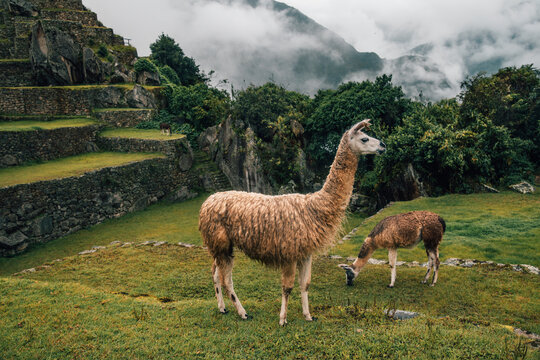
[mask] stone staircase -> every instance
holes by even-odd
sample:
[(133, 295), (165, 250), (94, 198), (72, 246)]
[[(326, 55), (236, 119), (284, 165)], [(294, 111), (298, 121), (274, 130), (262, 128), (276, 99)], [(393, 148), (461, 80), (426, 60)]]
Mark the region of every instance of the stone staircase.
[(230, 181), (205, 152), (201, 150), (194, 150), (194, 171), (192, 172), (192, 176), (197, 176), (199, 182), (207, 192), (215, 192), (233, 190)]

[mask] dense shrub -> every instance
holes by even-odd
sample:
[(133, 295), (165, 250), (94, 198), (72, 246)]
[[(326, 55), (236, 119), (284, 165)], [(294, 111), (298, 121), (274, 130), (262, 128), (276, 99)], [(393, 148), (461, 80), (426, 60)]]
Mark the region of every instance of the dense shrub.
[(158, 70), (156, 66), (153, 62), (146, 58), (141, 58), (136, 61), (136, 62), (134, 66), (136, 73), (140, 73), (145, 71), (148, 72), (158, 72)]

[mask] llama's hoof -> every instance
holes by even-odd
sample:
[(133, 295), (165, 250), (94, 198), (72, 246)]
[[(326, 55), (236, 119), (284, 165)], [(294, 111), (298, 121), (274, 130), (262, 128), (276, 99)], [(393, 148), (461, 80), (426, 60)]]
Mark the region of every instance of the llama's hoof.
[(427, 284), (427, 280), (422, 280), (421, 284), (422, 283), (423, 284)]
[(387, 285), (387, 287), (393, 289), (394, 287), (394, 285)]
[(433, 283), (428, 286), (433, 287), (435, 286), (435, 283)]
[(252, 320), (253, 318), (254, 317), (248, 314), (245, 314), (245, 317), (242, 317), (242, 319), (247, 321), (248, 320)]
[(224, 308), (222, 312), (220, 309), (220, 313), (223, 315), (230, 313), (229, 312), (229, 310), (225, 309)]
[(283, 327), (287, 325), (287, 320), (282, 320), (284, 321), (280, 320), (279, 325)]

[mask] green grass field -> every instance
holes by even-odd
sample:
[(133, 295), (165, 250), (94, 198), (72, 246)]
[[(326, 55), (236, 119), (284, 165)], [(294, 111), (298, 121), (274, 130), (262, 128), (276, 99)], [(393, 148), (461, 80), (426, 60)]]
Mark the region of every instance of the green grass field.
[(60, 128), (73, 127), (81, 127), (98, 124), (95, 120), (90, 118), (72, 118), (70, 119), (63, 119), (48, 121), (23, 120), (19, 121), (12, 121), (0, 122), (0, 131), (22, 131), (45, 130), (51, 130)]
[[(540, 253), (538, 249), (540, 238), (540, 192), (524, 195), (511, 192), (495, 194), (449, 195), (436, 198), (422, 198), (407, 202), (398, 202), (366, 221), (351, 240), (345, 244), (333, 250), (337, 254), (345, 255), (358, 254), (364, 239), (378, 222), (387, 216), (414, 210), (428, 210), (438, 213), (445, 219), (447, 227), (440, 248), (440, 256), (443, 260), (451, 257), (480, 259), (506, 263), (525, 263), (540, 267)], [(398, 260), (426, 262), (427, 258), (422, 244), (413, 249), (398, 249)], [(387, 259), (387, 250), (379, 249), (374, 254), (374, 258)]]
[(159, 153), (126, 153), (100, 152), (98, 153), (90, 153), (59, 159), (37, 164), (25, 165), (15, 167), (0, 169), (0, 187), (5, 187), (15, 185), (62, 178), (81, 175), (87, 172), (107, 167), (125, 165), (134, 162), (155, 158), (165, 157)]
[[(442, 266), (437, 286), (429, 287), (419, 283), (426, 269), (399, 267), (395, 289), (386, 288), (391, 273), (387, 266), (367, 265), (353, 287), (346, 287), (342, 270), (336, 266), (341, 261), (318, 255), (314, 261), (310, 300), (312, 312), (319, 320), (310, 324), (302, 318), (298, 287), (294, 289), (289, 303), (288, 326), (282, 328), (277, 324), (281, 298), (280, 274), (236, 252), (234, 278), (236, 291), (253, 320), (243, 322), (234, 312), (230, 301), (225, 302), (231, 313), (224, 315), (218, 314), (210, 273), (211, 258), (203, 248), (184, 248), (171, 244), (179, 242), (202, 244), (197, 229), (198, 210), (206, 195), (181, 203), (160, 203), (140, 212), (106, 222), (36, 248), (24, 255), (0, 261), (0, 354), (6, 359), (61, 358), (79, 359), (264, 358), (293, 358), (492, 359), (522, 358), (522, 342), (509, 329), (517, 327), (540, 334), (540, 277), (493, 266), (481, 266), (468, 269)], [(329, 253), (356, 254), (363, 238), (380, 218), (397, 212), (428, 208), (442, 214), (447, 222), (445, 257), (496, 259), (504, 253), (522, 253), (513, 250), (518, 244), (504, 240), (506, 236), (516, 236), (508, 221), (530, 237), (530, 244), (538, 244), (539, 236), (531, 222), (538, 218), (538, 195), (501, 194), (458, 195), (396, 203), (362, 225), (353, 239), (332, 249)], [(168, 241), (164, 246), (109, 246), (90, 255), (68, 256), (96, 245), (104, 245), (116, 240), (125, 242)], [(388, 307), (420, 312), (421, 316), (413, 320), (399, 321), (389, 319), (382, 311)], [(425, 254), (420, 248), (399, 253), (401, 259), (425, 261)], [(46, 262), (51, 266), (18, 276), (7, 275), (27, 267), (35, 267)], [(526, 359), (540, 359), (540, 352), (528, 347)], [(345, 227), (346, 231), (363, 220), (352, 216)], [(529, 253), (524, 253), (517, 263), (527, 263)], [(482, 252), (478, 250), (489, 245), (498, 251)], [(58, 263), (51, 260), (65, 258)]]
[(100, 133), (100, 136), (108, 138), (130, 138), (150, 140), (159, 140), (164, 141), (180, 139), (186, 136), (182, 134), (176, 134), (166, 135), (162, 134), (160, 130), (150, 129), (121, 128), (116, 128), (114, 129), (107, 129)]

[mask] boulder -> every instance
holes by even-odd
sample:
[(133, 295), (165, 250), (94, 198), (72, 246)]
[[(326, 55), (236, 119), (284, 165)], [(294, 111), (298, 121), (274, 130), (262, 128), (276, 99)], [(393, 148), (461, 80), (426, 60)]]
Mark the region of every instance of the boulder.
[(32, 29), (32, 35), (30, 53), (31, 62), (34, 75), (37, 85), (70, 85), (81, 83), (84, 79), (81, 47), (66, 33), (52, 26), (47, 27), (43, 26), (41, 22), (36, 22)]
[(130, 81), (130, 77), (124, 73), (121, 72), (117, 70), (115, 70), (114, 74), (111, 75), (110, 79), (110, 83), (114, 84), (121, 83), (129, 83)]
[(0, 247), (6, 248), (8, 249), (15, 248), (21, 245), (29, 238), (21, 232), (17, 231), (9, 236), (1, 236), (0, 239)]
[(510, 185), (509, 188), (520, 193), (525, 194), (529, 193), (533, 193), (535, 190), (534, 186), (526, 182), (521, 182), (521, 183)]
[(117, 87), (109, 86), (96, 92), (94, 101), (97, 108), (108, 108), (123, 107), (127, 107), (127, 102), (124, 91)]
[(35, 237), (36, 236), (40, 236), (52, 233), (53, 229), (53, 224), (52, 217), (48, 215), (39, 218), (35, 220), (32, 226), (32, 231)]
[(137, 83), (144, 85), (155, 86), (159, 86), (161, 83), (159, 73), (155, 72), (141, 71), (143, 72), (138, 73), (137, 76)]
[(178, 161), (179, 169), (183, 172), (190, 170), (193, 164), (193, 156), (189, 153), (185, 153), (180, 156)]
[(86, 84), (87, 83), (99, 83), (103, 81), (104, 77), (103, 71), (102, 64), (101, 60), (97, 57), (92, 49), (88, 48), (83, 48), (83, 71)]
[(129, 107), (140, 108), (156, 108), (157, 106), (156, 101), (152, 93), (140, 85), (136, 84), (133, 89), (126, 96)]
[(14, 15), (28, 17), (35, 17), (39, 15), (38, 10), (35, 6), (35, 5), (30, 2), (26, 0), (9, 0), (9, 6), (10, 10)]
[(414, 199), (421, 196), (428, 196), (421, 181), (418, 174), (413, 167), (412, 164), (408, 164), (406, 168), (394, 179), (380, 188), (377, 193), (377, 207), (380, 208), (393, 201), (406, 201)]
[(8, 154), (9, 155), (4, 155), (0, 160), (0, 164), (6, 166), (14, 166), (18, 164), (17, 158), (13, 156)]

